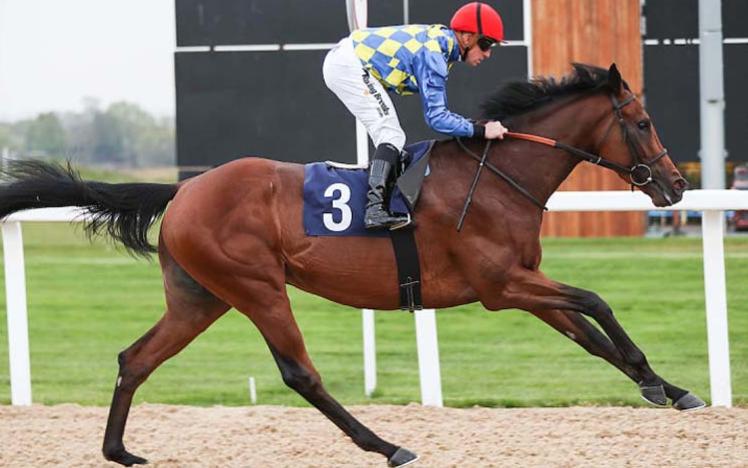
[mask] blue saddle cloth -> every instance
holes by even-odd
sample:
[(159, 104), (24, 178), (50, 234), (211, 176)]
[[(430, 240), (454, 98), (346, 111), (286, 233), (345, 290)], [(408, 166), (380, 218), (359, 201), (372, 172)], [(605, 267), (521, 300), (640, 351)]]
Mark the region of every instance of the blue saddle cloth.
[[(364, 218), (368, 185), (368, 175), (366, 169), (344, 169), (331, 166), (324, 162), (305, 164), (303, 220), (306, 236), (364, 236), (375, 237), (388, 235), (387, 230), (367, 231), (364, 226)], [(422, 141), (404, 148), (411, 156), (409, 167), (422, 158), (432, 146), (433, 141)], [(396, 186), (391, 197), (389, 209), (393, 213), (405, 214), (410, 211), (404, 197)]]

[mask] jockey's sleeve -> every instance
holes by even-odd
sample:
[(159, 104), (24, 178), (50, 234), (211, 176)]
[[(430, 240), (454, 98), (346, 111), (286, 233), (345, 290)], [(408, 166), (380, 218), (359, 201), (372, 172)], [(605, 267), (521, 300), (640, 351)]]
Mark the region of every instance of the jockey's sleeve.
[(430, 52), (422, 54), (419, 60), (414, 61), (414, 72), (420, 91), (424, 116), (427, 124), (437, 132), (453, 136), (463, 137), (482, 136), (475, 133), (482, 133), (482, 126), (475, 125), (466, 118), (448, 110), (447, 106), (446, 83), (448, 72), (447, 63), (441, 54)]

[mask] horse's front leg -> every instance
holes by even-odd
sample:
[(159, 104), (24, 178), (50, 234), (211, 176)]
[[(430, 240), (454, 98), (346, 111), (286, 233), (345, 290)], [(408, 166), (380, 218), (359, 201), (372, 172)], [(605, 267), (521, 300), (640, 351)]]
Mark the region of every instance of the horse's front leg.
[(664, 388), (664, 381), (652, 371), (643, 352), (636, 346), (615, 318), (611, 309), (597, 294), (550, 280), (538, 270), (519, 267), (509, 272), (507, 284), (502, 288), (500, 295), (482, 300), (488, 308), (518, 308), (528, 311), (553, 313), (553, 311), (566, 310), (587, 315), (597, 322), (610, 339), (622, 358), (622, 363), (635, 371), (638, 375), (640, 388), (645, 399), (657, 405), (667, 405), (667, 398)]
[(347, 435), (363, 450), (379, 453), (387, 457), (389, 467), (399, 467), (413, 464), (419, 457), (413, 452), (385, 441), (361, 423), (327, 392), (317, 371), (313, 365), (306, 349), (301, 332), (292, 314), (289, 301), (285, 291), (271, 285), (245, 282), (240, 278), (235, 282), (237, 294), (232, 302), (238, 310), (250, 318), (264, 337), (281, 373), (284, 383), (298, 393), (321, 412)]
[[(638, 371), (624, 362), (622, 355), (609, 339), (579, 313), (566, 310), (553, 310), (551, 311), (530, 311), (536, 316), (595, 356), (602, 358), (617, 368), (637, 384), (641, 383), (641, 377)], [(680, 410), (694, 410), (704, 407), (705, 403), (699, 398), (688, 391), (671, 384), (662, 379), (662, 383), (666, 395), (672, 402), (674, 408)], [(643, 392), (642, 396), (646, 398)]]

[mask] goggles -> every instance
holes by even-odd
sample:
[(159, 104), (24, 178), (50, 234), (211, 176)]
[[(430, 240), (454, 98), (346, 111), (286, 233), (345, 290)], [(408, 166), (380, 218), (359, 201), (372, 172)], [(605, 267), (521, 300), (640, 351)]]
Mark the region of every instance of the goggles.
[(485, 36), (481, 36), (477, 41), (477, 45), (481, 51), (485, 52), (489, 50), (497, 44), (497, 42)]

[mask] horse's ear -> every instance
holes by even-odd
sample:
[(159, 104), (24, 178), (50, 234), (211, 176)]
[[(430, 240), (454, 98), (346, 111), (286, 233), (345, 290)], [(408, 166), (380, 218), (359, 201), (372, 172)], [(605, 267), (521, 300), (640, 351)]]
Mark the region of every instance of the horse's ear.
[(608, 71), (608, 84), (612, 91), (620, 94), (623, 90), (623, 81), (620, 72), (619, 72), (615, 63), (613, 63), (610, 67)]

